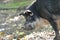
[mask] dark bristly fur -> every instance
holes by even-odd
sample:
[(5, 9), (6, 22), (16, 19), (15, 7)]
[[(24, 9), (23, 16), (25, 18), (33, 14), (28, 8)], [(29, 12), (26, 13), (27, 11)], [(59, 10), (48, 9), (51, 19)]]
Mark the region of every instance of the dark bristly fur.
[[(30, 28), (31, 26), (31, 30), (34, 26), (33, 26), (35, 21), (38, 17), (38, 19), (41, 17), (48, 20), (52, 26), (52, 27), (54, 30), (56, 35), (54, 39), (55, 40), (60, 40), (59, 37), (59, 31), (57, 25), (57, 24), (54, 19), (53, 15), (56, 15), (54, 16), (59, 15), (60, 15), (60, 0), (36, 0), (33, 4), (29, 6), (26, 10), (30, 10), (33, 15), (31, 17), (29, 13), (29, 16), (24, 13), (20, 13), (20, 15), (23, 14), (23, 15), (26, 19), (25, 27), (28, 23), (29, 25), (26, 27), (25, 28), (29, 27)], [(32, 24), (33, 22), (33, 25)]]

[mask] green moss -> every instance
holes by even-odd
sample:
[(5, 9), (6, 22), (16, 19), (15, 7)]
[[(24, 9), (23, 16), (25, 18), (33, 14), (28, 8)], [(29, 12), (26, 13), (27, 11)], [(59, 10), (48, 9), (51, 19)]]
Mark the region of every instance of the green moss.
[(17, 2), (5, 4), (0, 4), (0, 8), (11, 8), (22, 7), (30, 4), (32, 2), (30, 1), (25, 1), (21, 2)]

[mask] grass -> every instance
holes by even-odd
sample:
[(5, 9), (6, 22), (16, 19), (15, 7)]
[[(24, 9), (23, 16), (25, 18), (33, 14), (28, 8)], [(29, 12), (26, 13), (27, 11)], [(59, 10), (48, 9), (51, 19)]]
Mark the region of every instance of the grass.
[(11, 8), (22, 7), (30, 4), (32, 1), (21, 1), (23, 2), (18, 2), (12, 3), (4, 4), (0, 4), (0, 8)]

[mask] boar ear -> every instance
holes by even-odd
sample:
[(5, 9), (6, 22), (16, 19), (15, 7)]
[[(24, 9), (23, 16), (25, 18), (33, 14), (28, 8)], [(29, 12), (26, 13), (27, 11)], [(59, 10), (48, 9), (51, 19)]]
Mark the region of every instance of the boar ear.
[(27, 15), (28, 15), (32, 16), (33, 14), (30, 10), (26, 10), (25, 13)]

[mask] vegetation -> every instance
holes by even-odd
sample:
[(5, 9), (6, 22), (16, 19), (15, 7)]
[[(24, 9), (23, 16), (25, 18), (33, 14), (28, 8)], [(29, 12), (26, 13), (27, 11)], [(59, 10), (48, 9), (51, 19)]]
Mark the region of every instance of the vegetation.
[(21, 7), (29, 5), (32, 1), (33, 0), (29, 1), (26, 1), (28, 0), (24, 1), (23, 0), (19, 2), (8, 3), (4, 4), (0, 4), (0, 8), (12, 8)]

